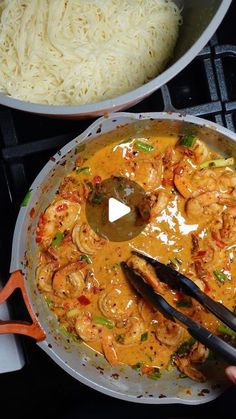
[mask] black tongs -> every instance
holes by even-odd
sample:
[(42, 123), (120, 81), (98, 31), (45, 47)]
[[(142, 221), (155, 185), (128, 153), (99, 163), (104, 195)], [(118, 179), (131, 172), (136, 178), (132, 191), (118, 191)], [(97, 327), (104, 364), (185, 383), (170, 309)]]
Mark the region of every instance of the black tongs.
[[(129, 281), (137, 291), (166, 317), (173, 321), (177, 320), (186, 327), (189, 333), (196, 339), (215, 352), (218, 352), (228, 363), (236, 365), (236, 349), (219, 337), (211, 333), (211, 332), (182, 313), (169, 304), (164, 298), (153, 289), (135, 269), (130, 267), (127, 263), (122, 262), (122, 267)], [(182, 274), (168, 266), (144, 254), (134, 251), (133, 254), (144, 259), (147, 263), (152, 265), (159, 280), (166, 283), (172, 288), (181, 290), (187, 295), (195, 299), (235, 332), (236, 332), (236, 316), (223, 305), (213, 300), (203, 292), (200, 289), (194, 282)]]

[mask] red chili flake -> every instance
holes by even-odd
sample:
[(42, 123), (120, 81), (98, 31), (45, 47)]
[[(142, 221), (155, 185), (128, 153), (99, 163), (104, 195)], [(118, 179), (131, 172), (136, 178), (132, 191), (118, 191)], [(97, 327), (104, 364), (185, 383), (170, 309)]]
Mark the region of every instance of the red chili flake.
[(62, 204), (56, 207), (56, 209), (58, 212), (66, 210), (68, 207), (69, 206), (65, 203), (63, 204)]
[(194, 257), (195, 258), (201, 257), (206, 255), (207, 252), (202, 250), (198, 251)]
[(162, 181), (162, 185), (165, 186), (169, 185), (172, 186), (174, 185), (174, 183), (173, 179), (169, 178), (164, 178)]
[(96, 184), (94, 185), (99, 184), (100, 184), (102, 180), (103, 179), (99, 176), (95, 176), (93, 179), (93, 184)]
[(180, 300), (184, 298), (185, 296), (185, 294), (181, 291), (177, 291), (176, 294), (177, 298)]
[(90, 304), (90, 300), (84, 295), (80, 295), (82, 296), (78, 297), (78, 300), (81, 305), (85, 305), (85, 306), (89, 304)]
[(98, 294), (100, 291), (100, 289), (94, 286), (91, 288), (91, 290), (93, 293), (94, 294)]
[(204, 283), (205, 287), (204, 285), (204, 292), (207, 293), (211, 290), (211, 289), (207, 281), (205, 279)]
[(182, 166), (178, 166), (174, 169), (174, 173), (177, 175), (182, 175), (184, 171), (184, 167)]
[(33, 208), (31, 209), (29, 214), (31, 218), (33, 218), (35, 214), (35, 209)]
[(223, 241), (219, 240), (217, 233), (214, 231), (213, 230), (211, 234), (213, 239), (214, 241), (215, 239), (216, 244), (219, 248), (223, 249), (226, 245)]
[(64, 192), (61, 194), (62, 198), (70, 201), (78, 203), (79, 202), (81, 202), (81, 199), (76, 191), (71, 191), (67, 192)]

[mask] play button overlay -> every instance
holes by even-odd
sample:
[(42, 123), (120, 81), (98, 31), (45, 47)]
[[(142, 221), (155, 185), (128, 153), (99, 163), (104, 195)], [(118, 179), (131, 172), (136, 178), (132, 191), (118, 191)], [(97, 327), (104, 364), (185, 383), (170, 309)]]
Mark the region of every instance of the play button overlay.
[(119, 219), (128, 214), (131, 212), (131, 208), (114, 198), (109, 198), (108, 205), (108, 218), (111, 223), (118, 220)]
[(88, 223), (95, 233), (102, 237), (106, 238), (111, 241), (120, 242), (130, 240), (139, 235), (145, 227), (148, 221), (148, 217), (143, 217), (140, 210), (143, 206), (142, 203), (145, 202), (146, 196), (144, 189), (136, 183), (126, 178), (113, 176), (105, 180), (98, 184), (94, 185), (87, 200), (86, 207), (86, 215)]

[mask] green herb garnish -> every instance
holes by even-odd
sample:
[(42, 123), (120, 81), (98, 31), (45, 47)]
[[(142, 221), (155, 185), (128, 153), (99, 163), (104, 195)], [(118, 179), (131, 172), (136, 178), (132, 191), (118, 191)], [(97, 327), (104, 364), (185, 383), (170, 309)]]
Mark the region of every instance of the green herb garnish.
[(183, 342), (179, 347), (176, 352), (177, 355), (181, 355), (185, 354), (189, 351), (196, 341), (196, 339), (192, 337), (187, 341)]
[(91, 264), (92, 262), (90, 258), (86, 255), (80, 255), (79, 260), (82, 261), (86, 262), (87, 264)]
[(64, 237), (63, 233), (59, 232), (57, 232), (52, 242), (52, 247), (57, 248), (59, 247)]
[(79, 173), (90, 174), (90, 168), (88, 167), (77, 167), (76, 169), (76, 173), (79, 174)]
[(75, 148), (75, 152), (77, 153), (81, 152), (85, 150), (86, 146), (85, 144), (80, 144)]
[(144, 363), (143, 362), (139, 362), (137, 363), (133, 365), (132, 364), (132, 369), (136, 370), (136, 371), (140, 372), (143, 367), (144, 367)]
[(151, 373), (147, 374), (147, 377), (153, 380), (157, 380), (161, 378), (161, 374), (160, 369), (155, 367)]
[(235, 332), (230, 328), (222, 323), (218, 326), (217, 331), (223, 335), (227, 335), (231, 337), (235, 337)]
[(26, 194), (22, 202), (21, 207), (26, 207), (29, 201), (31, 196), (32, 190), (29, 190)]
[(218, 270), (214, 270), (213, 273), (215, 277), (219, 282), (223, 284), (224, 283), (226, 278), (227, 278), (225, 274)]
[(136, 149), (138, 149), (140, 151), (146, 152), (150, 152), (154, 150), (154, 147), (150, 144), (143, 142), (139, 141), (135, 141), (134, 145)]
[(105, 326), (110, 329), (114, 328), (114, 322), (109, 319), (106, 318), (101, 316), (94, 315), (92, 318), (93, 322), (97, 324), (99, 324)]
[(148, 332), (146, 332), (142, 334), (141, 337), (141, 342), (143, 342), (147, 340), (148, 338)]
[(186, 135), (181, 138), (178, 144), (178, 145), (188, 147), (193, 147), (195, 144), (197, 140), (197, 137), (195, 135), (191, 134), (187, 135)]
[(234, 158), (232, 157), (223, 159), (225, 158), (206, 161), (200, 164), (199, 167), (201, 168), (205, 168), (224, 167), (234, 165)]

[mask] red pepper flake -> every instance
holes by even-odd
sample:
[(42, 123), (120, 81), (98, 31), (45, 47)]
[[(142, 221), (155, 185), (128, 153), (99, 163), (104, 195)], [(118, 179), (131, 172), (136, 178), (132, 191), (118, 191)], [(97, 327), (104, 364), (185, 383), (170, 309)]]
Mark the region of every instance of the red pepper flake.
[(207, 251), (199, 250), (201, 251), (198, 251), (194, 257), (195, 258), (201, 257), (206, 255)]
[(84, 161), (84, 159), (80, 156), (76, 158), (75, 162), (75, 166), (77, 167), (82, 166), (82, 165)]
[(217, 246), (222, 249), (225, 248), (226, 244), (223, 241), (219, 240), (217, 233), (214, 231), (213, 230), (211, 234), (214, 241), (215, 241)]
[(146, 366), (142, 368), (141, 369), (142, 374), (148, 374), (153, 372), (154, 370), (154, 368), (152, 367), (148, 367)]
[(182, 175), (184, 171), (184, 167), (182, 166), (177, 166), (174, 170), (174, 174), (178, 175)]
[(93, 183), (94, 185), (99, 184), (101, 183), (102, 179), (100, 176), (95, 176), (93, 179)]
[(78, 297), (78, 300), (81, 305), (85, 305), (85, 306), (91, 303), (89, 299), (84, 295), (80, 295), (82, 296)]
[(56, 207), (56, 211), (58, 211), (58, 212), (66, 210), (68, 207), (69, 206), (65, 203), (63, 204), (62, 204)]
[(91, 288), (91, 290), (93, 293), (94, 294), (98, 294), (100, 291), (100, 289), (94, 286)]
[(35, 214), (35, 210), (33, 207), (30, 211), (29, 216), (30, 214), (30, 218), (33, 218)]
[(205, 279), (204, 281), (204, 286), (205, 284), (204, 288), (204, 292), (206, 293), (210, 292), (211, 289), (207, 281)]
[(172, 186), (174, 185), (174, 183), (173, 179), (169, 178), (164, 178), (162, 181), (162, 185), (165, 186), (169, 185)]

